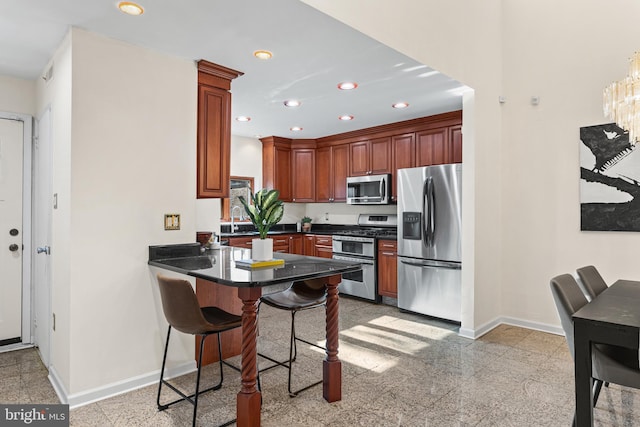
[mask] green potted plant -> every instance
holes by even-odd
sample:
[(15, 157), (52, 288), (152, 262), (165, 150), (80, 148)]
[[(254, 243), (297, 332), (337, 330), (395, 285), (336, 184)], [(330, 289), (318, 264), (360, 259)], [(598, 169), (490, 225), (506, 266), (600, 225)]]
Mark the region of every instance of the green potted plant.
[(279, 198), (279, 191), (274, 189), (270, 190), (266, 189), (261, 189), (251, 196), (252, 204), (247, 201), (243, 196), (238, 197), (244, 207), (247, 214), (259, 233), (259, 239), (252, 239), (252, 259), (257, 260), (269, 260), (273, 258), (273, 239), (267, 239), (267, 234), (271, 227), (276, 224), (282, 219), (284, 212), (284, 203)]
[(312, 220), (310, 217), (306, 216), (304, 216), (301, 220), (302, 226), (302, 230), (305, 231), (310, 231), (311, 229), (311, 224)]

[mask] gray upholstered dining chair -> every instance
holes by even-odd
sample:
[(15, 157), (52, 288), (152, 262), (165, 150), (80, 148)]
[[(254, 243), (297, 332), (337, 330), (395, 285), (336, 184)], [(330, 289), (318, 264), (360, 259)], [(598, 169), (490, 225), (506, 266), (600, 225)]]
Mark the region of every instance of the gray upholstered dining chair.
[[(229, 313), (217, 307), (200, 307), (197, 298), (190, 282), (186, 280), (166, 277), (158, 274), (158, 281), (164, 315), (169, 324), (160, 377), (157, 399), (158, 410), (162, 411), (174, 404), (186, 400), (194, 406), (192, 424), (195, 427), (199, 396), (206, 392), (220, 389), (223, 382), (223, 363), (238, 371), (239, 369), (223, 361), (222, 357), (220, 333), (229, 330), (240, 327), (242, 323), (240, 316)], [(172, 327), (183, 333), (201, 336), (197, 365), (197, 372), (195, 393), (187, 395), (164, 378), (164, 373), (170, 336)], [(200, 384), (202, 363), (201, 363), (204, 344), (207, 337), (214, 334), (217, 336), (219, 363), (219, 383), (200, 391)], [(163, 384), (178, 394), (180, 398), (165, 404), (160, 403), (161, 393)], [(235, 423), (235, 419), (221, 425), (225, 426)]]
[(296, 342), (299, 341), (326, 351), (326, 348), (301, 338), (296, 335), (295, 326), (295, 314), (300, 311), (321, 307), (325, 306), (327, 297), (326, 292), (326, 278), (319, 278), (293, 282), (290, 287), (284, 290), (265, 295), (261, 297), (260, 302), (268, 305), (277, 309), (288, 311), (291, 313), (291, 323), (289, 357), (288, 361), (282, 362), (276, 360), (264, 354), (259, 353), (260, 356), (276, 364), (261, 370), (262, 371), (278, 366), (284, 367), (288, 369), (288, 390), (290, 397), (295, 397), (299, 393), (312, 387), (321, 384), (322, 380), (313, 383), (295, 391), (292, 391), (292, 378), (293, 362), (295, 362), (297, 355), (297, 349)]
[(594, 266), (591, 265), (580, 268), (576, 270), (579, 277), (587, 293), (591, 300), (592, 300), (599, 294), (604, 291), (608, 287), (606, 283), (598, 271)]
[[(640, 374), (638, 349), (634, 349), (595, 343), (592, 347), (592, 378), (594, 379), (593, 404), (596, 405), (603, 382), (612, 383), (634, 388), (640, 388)], [(554, 300), (559, 314), (566, 339), (572, 358), (574, 358), (574, 332), (572, 315), (588, 303), (587, 299), (573, 276), (569, 274), (564, 274), (553, 278), (550, 284)]]

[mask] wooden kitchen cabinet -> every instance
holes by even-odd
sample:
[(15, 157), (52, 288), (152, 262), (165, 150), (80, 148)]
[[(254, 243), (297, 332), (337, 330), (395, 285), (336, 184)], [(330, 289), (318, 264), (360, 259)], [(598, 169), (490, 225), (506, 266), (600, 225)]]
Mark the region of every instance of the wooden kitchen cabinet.
[(460, 124), (455, 126), (445, 127), (416, 133), (416, 166), (425, 166), (454, 163), (462, 163), (462, 128)]
[(202, 60), (198, 64), (197, 148), (197, 198), (224, 198), (229, 196), (230, 180), (230, 158), (231, 94), (230, 90), (231, 80), (244, 73)]
[(349, 144), (343, 144), (340, 145), (324, 147), (316, 149), (316, 176), (315, 180), (316, 184), (316, 202), (341, 202), (346, 201), (346, 179), (349, 175)]
[(315, 235), (315, 256), (319, 257), (328, 258), (332, 258), (333, 254), (332, 249), (332, 236), (328, 235)]
[(305, 234), (303, 237), (303, 255), (310, 256), (316, 256), (315, 247), (315, 235)]
[(392, 201), (397, 201), (397, 169), (410, 168), (415, 166), (415, 133), (405, 133), (407, 134), (395, 135), (392, 138), (392, 177), (391, 181), (392, 195)]
[(450, 163), (462, 163), (462, 125), (458, 125), (450, 128), (450, 147), (451, 145), (450, 154)]
[(289, 253), (302, 255), (304, 254), (303, 237), (302, 235), (298, 234), (293, 234), (289, 235)]
[[(290, 236), (292, 236), (288, 234), (268, 235), (273, 241), (273, 251), (276, 252), (286, 253), (290, 253)], [(229, 242), (228, 244), (229, 246), (245, 248), (252, 249), (252, 239), (259, 238), (258, 234), (253, 236), (228, 237)]]
[(252, 247), (252, 239), (257, 237), (253, 236), (242, 236), (238, 237), (229, 237), (228, 240), (229, 241), (228, 246), (237, 247), (239, 247), (251, 249)]
[(279, 200), (290, 202), (293, 200), (292, 185), (292, 174), (291, 151), (290, 141), (279, 137), (268, 137), (261, 139), (263, 146), (262, 156), (263, 164), (263, 188), (272, 189), (276, 189), (280, 191)]
[(378, 256), (377, 260), (378, 278), (378, 295), (394, 298), (397, 298), (397, 242), (390, 240), (379, 240), (378, 245)]
[(289, 246), (290, 244), (288, 235), (271, 235), (268, 237), (273, 239), (273, 252), (285, 253), (289, 253)]
[(315, 181), (316, 156), (315, 149), (311, 148), (303, 148), (301, 149), (295, 148), (291, 150), (292, 172), (292, 202), (315, 202), (315, 192), (316, 188)]
[(350, 149), (349, 155), (350, 171), (350, 176), (374, 175), (376, 174), (391, 173), (391, 137), (382, 137), (364, 141), (349, 143)]

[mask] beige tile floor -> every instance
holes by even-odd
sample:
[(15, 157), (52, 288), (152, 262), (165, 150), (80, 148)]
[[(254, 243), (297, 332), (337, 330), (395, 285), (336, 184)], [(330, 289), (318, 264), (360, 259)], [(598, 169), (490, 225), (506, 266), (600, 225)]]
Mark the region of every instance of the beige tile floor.
[[(573, 365), (563, 337), (511, 326), (502, 325), (475, 341), (459, 337), (454, 325), (402, 312), (392, 307), (342, 298), (340, 321), (340, 357), (343, 362), (343, 401), (330, 404), (323, 400), (320, 385), (291, 400), (286, 391), (286, 371), (280, 367), (262, 374), (263, 395), (262, 426), (425, 426), (570, 426), (573, 414)], [(155, 407), (156, 387), (151, 386), (71, 410), (72, 426), (186, 426), (191, 424), (191, 405), (179, 404), (159, 413)], [(0, 403), (52, 403), (58, 401), (34, 349), (0, 353)], [(640, 426), (640, 392), (612, 384), (609, 389), (603, 389), (595, 414), (597, 426)], [(204, 395), (199, 403), (198, 425), (218, 425), (234, 417), (234, 400), (239, 387), (239, 374), (225, 367), (225, 384), (221, 390)], [(289, 314), (264, 306), (260, 314), (260, 351), (286, 359), (288, 348)], [(294, 375), (295, 387), (320, 379), (322, 354), (300, 344)], [(322, 308), (297, 314), (298, 333), (304, 337), (320, 340), (324, 333)], [(193, 374), (176, 379), (180, 385), (193, 388), (194, 378)], [(213, 381), (214, 371), (208, 368), (203, 381)]]

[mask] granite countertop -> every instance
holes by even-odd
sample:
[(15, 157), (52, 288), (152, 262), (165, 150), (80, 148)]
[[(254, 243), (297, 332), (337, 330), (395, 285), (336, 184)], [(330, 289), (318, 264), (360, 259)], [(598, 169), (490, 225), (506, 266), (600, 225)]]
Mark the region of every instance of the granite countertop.
[(274, 258), (283, 259), (286, 263), (282, 266), (253, 269), (236, 267), (235, 260), (244, 259), (250, 259), (251, 250), (242, 248), (230, 247), (223, 246), (218, 249), (207, 250), (203, 253), (200, 252), (200, 244), (149, 246), (149, 265), (203, 279), (235, 287), (259, 287), (299, 280), (330, 276), (343, 273), (357, 271), (361, 269), (360, 263), (282, 253), (274, 253)]

